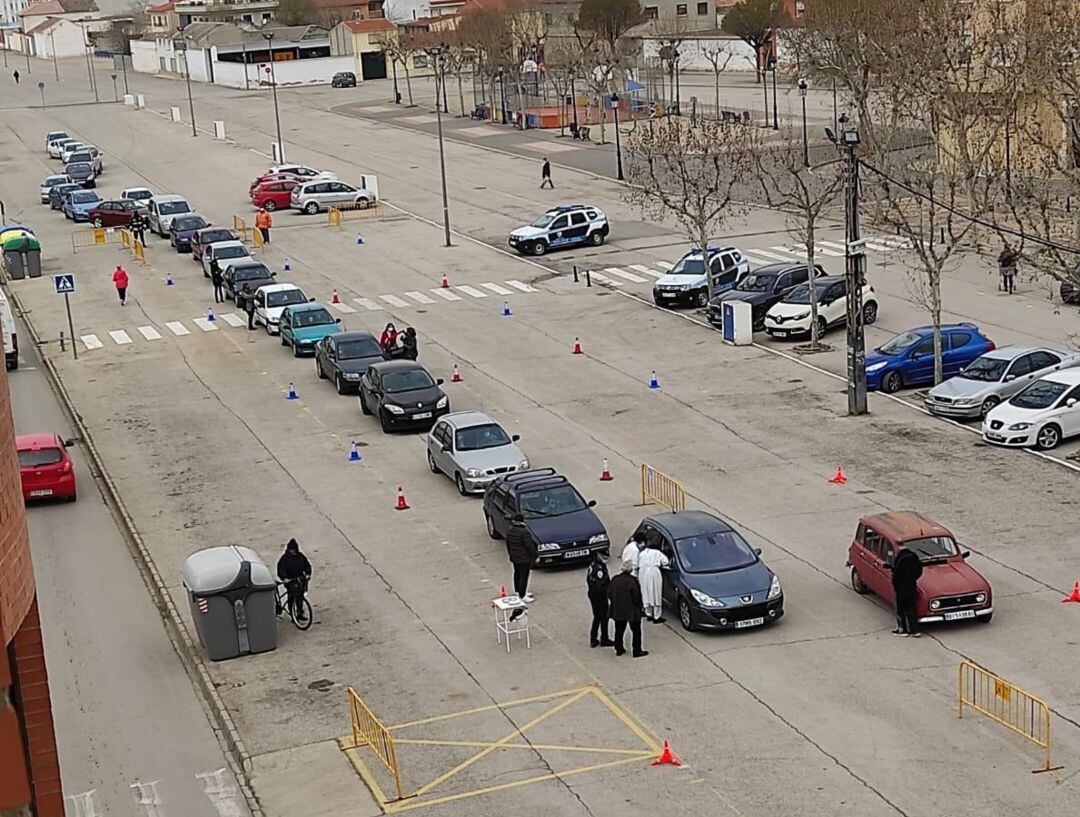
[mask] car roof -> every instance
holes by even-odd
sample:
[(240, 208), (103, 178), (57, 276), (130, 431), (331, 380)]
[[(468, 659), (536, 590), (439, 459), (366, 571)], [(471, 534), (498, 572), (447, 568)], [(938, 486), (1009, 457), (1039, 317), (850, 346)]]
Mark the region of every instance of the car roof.
[(268, 293), (275, 292), (296, 290), (300, 290), (300, 286), (290, 283), (273, 283), (275, 284), (261, 285), (255, 292), (262, 291)]
[(1023, 355), (1038, 351), (1043, 351), (1050, 352), (1064, 357), (1072, 355), (1077, 353), (1065, 349), (1046, 346), (1035, 346), (1005, 345), (986, 352), (982, 357), (995, 359), (1010, 360)]
[(60, 174), (51, 174), (46, 177), (44, 181), (48, 181), (54, 179), (67, 178), (67, 174), (62, 173)]
[[(968, 322), (962, 322), (950, 324), (941, 324), (941, 331), (948, 331), (966, 329), (979, 331), (979, 328), (976, 324)], [(908, 332), (916, 333), (924, 336), (933, 334), (933, 326), (921, 326), (907, 329), (897, 334), (904, 334)]]
[(466, 428), (479, 425), (498, 424), (495, 420), (485, 413), (478, 411), (463, 411), (459, 412), (455, 412), (445, 415), (442, 419), (448, 422), (456, 429)]
[(218, 242), (214, 242), (216, 249), (220, 250), (221, 249), (232, 246), (238, 246), (242, 247), (246, 249), (246, 245), (242, 241), (238, 240), (227, 240), (229, 241)]
[(645, 520), (654, 524), (674, 539), (679, 539), (705, 532), (729, 531), (733, 530), (730, 525), (717, 517), (707, 512), (698, 510), (662, 513), (648, 516)]
[(402, 371), (426, 370), (424, 366), (416, 361), (406, 360), (393, 360), (372, 364), (372, 367), (381, 373), (395, 372)]
[(121, 192), (121, 197), (124, 193), (143, 192), (152, 192), (151, 188), (145, 187), (130, 187), (128, 188), (124, 188)]
[(545, 213), (565, 213), (583, 209), (588, 209), (595, 210), (602, 213), (602, 209), (594, 205), (575, 204), (571, 205), (559, 205), (552, 207), (545, 211)]
[(1040, 380), (1051, 381), (1068, 385), (1080, 385), (1080, 370), (1073, 368), (1053, 372), (1040, 378)]
[(549, 467), (510, 474), (501, 478), (500, 482), (516, 492), (531, 489), (537, 489), (562, 485), (573, 485), (567, 477), (557, 473), (554, 468)]
[(63, 447), (58, 435), (51, 433), (31, 433), (27, 434), (21, 434), (16, 436), (16, 446), (18, 451), (29, 450), (38, 450), (43, 448), (56, 447)]
[(952, 538), (952, 534), (948, 529), (924, 515), (915, 511), (889, 511), (864, 517), (860, 521), (871, 526), (894, 542), (900, 543), (915, 539), (936, 536), (944, 536)]
[(292, 312), (309, 311), (320, 309), (327, 310), (326, 306), (320, 302), (307, 302), (300, 304), (289, 305), (288, 307)]
[(186, 197), (181, 195), (171, 194), (157, 194), (151, 197), (151, 200), (160, 203), (182, 201), (186, 203)]
[[(776, 262), (757, 267), (752, 270), (752, 274), (759, 274), (778, 275), (789, 271), (806, 267), (806, 262)], [(819, 276), (814, 280), (822, 280), (824, 276)]]
[(366, 338), (377, 340), (372, 332), (360, 330), (338, 333), (332, 337), (336, 343), (346, 342)]
[(815, 285), (819, 287), (825, 287), (845, 280), (845, 276), (831, 276), (827, 275), (825, 276), (820, 276), (814, 279)]

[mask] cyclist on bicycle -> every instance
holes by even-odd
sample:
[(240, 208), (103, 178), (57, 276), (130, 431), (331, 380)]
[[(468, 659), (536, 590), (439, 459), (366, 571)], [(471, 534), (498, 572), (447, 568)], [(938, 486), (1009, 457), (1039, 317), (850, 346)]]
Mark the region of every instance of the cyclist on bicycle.
[(286, 543), (285, 551), (277, 563), (277, 574), (280, 580), (285, 584), (288, 595), (288, 603), (294, 613), (297, 621), (305, 621), (306, 617), (302, 603), (312, 571), (311, 564), (305, 555), (301, 552), (297, 541), (293, 538)]

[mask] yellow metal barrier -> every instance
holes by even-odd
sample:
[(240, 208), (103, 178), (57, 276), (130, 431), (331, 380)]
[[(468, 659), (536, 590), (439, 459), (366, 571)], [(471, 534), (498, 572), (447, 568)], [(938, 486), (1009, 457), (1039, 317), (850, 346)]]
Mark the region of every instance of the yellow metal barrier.
[(145, 246), (141, 241), (135, 240), (132, 246), (135, 258), (141, 263), (145, 264), (146, 262)]
[(958, 670), (958, 717), (962, 719), (965, 705), (1020, 735), (1045, 751), (1043, 768), (1033, 770), (1036, 774), (1064, 768), (1051, 765), (1051, 729), (1050, 710), (1045, 702), (996, 675), (968, 661), (962, 661)]
[(132, 243), (132, 235), (130, 231), (124, 227), (119, 230), (122, 245), (126, 248), (130, 248)]
[(641, 468), (642, 505), (654, 502), (674, 512), (686, 510), (685, 491), (681, 484), (669, 476), (644, 463)]
[(81, 248), (95, 246), (102, 246), (109, 244), (120, 243), (122, 239), (119, 231), (105, 228), (94, 228), (72, 232), (72, 248), (74, 252)]
[(379, 219), (384, 217), (384, 212), (381, 202), (368, 202), (363, 200), (352, 204), (342, 204), (329, 207), (327, 211), (327, 227), (334, 229), (341, 229), (343, 220), (366, 219)]
[(233, 231), (237, 236), (240, 241), (249, 242), (253, 241), (254, 228), (248, 226), (245, 219), (234, 214), (233, 219)]
[(331, 206), (327, 210), (328, 223), (328, 227), (334, 229), (341, 229), (342, 221), (342, 212), (337, 207)]
[(265, 241), (262, 231), (256, 228), (252, 228), (251, 233), (252, 243), (254, 247), (259, 248), (263, 247), (266, 242)]
[(354, 747), (360, 747), (366, 744), (370, 747), (394, 778), (398, 800), (404, 798), (393, 739), (389, 731), (376, 717), (366, 705), (352, 687), (348, 687), (347, 692)]

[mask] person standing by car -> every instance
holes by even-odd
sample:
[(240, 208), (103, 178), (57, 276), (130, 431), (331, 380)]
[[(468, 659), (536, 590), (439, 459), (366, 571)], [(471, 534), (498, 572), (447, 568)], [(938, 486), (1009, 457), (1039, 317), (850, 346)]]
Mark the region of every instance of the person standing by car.
[(379, 342), (381, 347), (385, 353), (392, 354), (397, 345), (398, 333), (393, 323), (388, 323), (381, 334)]
[(297, 622), (307, 621), (303, 606), (303, 600), (312, 572), (312, 567), (308, 559), (300, 550), (296, 539), (292, 538), (287, 542), (285, 551), (277, 563), (277, 576), (286, 586), (288, 597), (288, 603)]
[(586, 576), (587, 584), (587, 593), (592, 611), (592, 621), (590, 631), (590, 645), (593, 649), (598, 646), (608, 647), (615, 646), (608, 636), (609, 612), (609, 606), (607, 592), (610, 582), (610, 577), (603, 554), (598, 550), (587, 570)]
[(223, 275), (218, 260), (215, 258), (210, 261), (211, 280), (214, 290), (214, 295), (215, 303), (221, 303), (225, 301), (223, 289)]
[(270, 243), (270, 229), (272, 226), (272, 217), (265, 207), (261, 207), (255, 218), (255, 227), (260, 231), (264, 243)]
[[(527, 604), (534, 602), (534, 597), (528, 590), (528, 585), (531, 569), (537, 557), (537, 546), (525, 525), (523, 519), (519, 516), (514, 518), (506, 535), (506, 545), (509, 559), (513, 566), (513, 585), (515, 594)], [(512, 620), (520, 616), (524, 611), (519, 608), (510, 615)]]
[(254, 323), (255, 305), (250, 283), (246, 282), (241, 286), (241, 293), (243, 297), (244, 304), (244, 308), (247, 314), (248, 320), (248, 330), (250, 331), (255, 329)]
[(653, 623), (662, 623), (666, 620), (662, 616), (662, 596), (663, 580), (661, 568), (670, 566), (670, 560), (657, 546), (649, 546), (641, 550), (638, 560), (638, 575), (646, 618)]
[(405, 329), (401, 337), (401, 358), (409, 360), (416, 361), (418, 357), (418, 344), (417, 335), (415, 329), (410, 326)]
[(922, 564), (918, 554), (908, 548), (901, 548), (897, 554), (892, 569), (892, 582), (896, 605), (897, 627), (893, 631), (893, 635), (919, 637), (917, 617), (917, 602), (918, 592), (917, 583), (922, 574)]
[(136, 211), (133, 215), (130, 224), (130, 226), (133, 238), (145, 248), (146, 244), (145, 236), (146, 220), (141, 212)]
[(634, 658), (644, 657), (650, 654), (642, 648), (641, 621), (643, 604), (641, 591), (638, 581), (632, 574), (633, 564), (627, 561), (622, 564), (621, 573), (610, 581), (607, 592), (609, 604), (610, 614), (615, 623), (614, 632), (614, 644), (616, 655), (620, 656), (625, 654), (624, 638), (627, 627), (631, 630), (632, 640), (632, 654)]
[(551, 176), (551, 167), (548, 159), (545, 157), (543, 161), (542, 170), (542, 181), (539, 189), (544, 189), (546, 184), (550, 189), (554, 189), (554, 185)]
[(126, 294), (129, 283), (128, 273), (118, 264), (112, 276), (113, 282), (118, 294), (120, 303), (123, 307), (126, 303)]
[(640, 552), (643, 546), (631, 536), (623, 550), (621, 557), (623, 562), (630, 562), (632, 565), (632, 576), (638, 577), (638, 563)]

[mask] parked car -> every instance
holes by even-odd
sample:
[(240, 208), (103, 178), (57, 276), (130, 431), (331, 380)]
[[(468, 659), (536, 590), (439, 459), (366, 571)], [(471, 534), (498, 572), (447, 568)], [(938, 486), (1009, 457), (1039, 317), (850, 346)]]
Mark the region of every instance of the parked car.
[(752, 628), (776, 621), (784, 615), (784, 598), (779, 577), (760, 559), (760, 550), (750, 546), (739, 532), (727, 523), (707, 512), (692, 510), (651, 515), (643, 519), (633, 535), (634, 540), (659, 549), (669, 558), (670, 567), (663, 570), (663, 603), (676, 611), (685, 630), (709, 629), (731, 630)]
[(328, 335), (342, 332), (341, 320), (333, 317), (325, 306), (317, 302), (309, 302), (286, 307), (283, 311), (279, 323), (279, 335), (282, 346), (291, 346), (294, 357), (314, 352), (315, 345)]
[(49, 158), (58, 159), (62, 157), (64, 147), (70, 144), (78, 144), (78, 140), (70, 137), (62, 137), (49, 143), (48, 148)]
[(237, 237), (231, 230), (217, 227), (208, 227), (197, 231), (191, 236), (191, 247), (193, 259), (201, 264), (203, 255), (207, 247), (212, 244), (228, 241), (238, 241)]
[(51, 210), (55, 210), (62, 211), (67, 194), (71, 192), (84, 189), (81, 184), (73, 182), (56, 184), (49, 190), (49, 202)]
[[(279, 173), (265, 173), (260, 175), (249, 184), (249, 197), (260, 186), (276, 182), (289, 182), (298, 183), (310, 180), (310, 176), (303, 176), (293, 173), (281, 172)], [(316, 178), (337, 179), (337, 175), (327, 171), (319, 174)]]
[[(806, 264), (777, 263), (763, 266), (744, 276), (731, 288), (713, 298), (708, 305), (707, 316), (710, 323), (719, 327), (723, 321), (723, 303), (727, 301), (742, 301), (751, 304), (753, 329), (758, 332), (764, 328), (765, 316), (770, 308), (792, 293), (795, 288), (808, 282), (810, 276)], [(814, 278), (824, 277), (827, 272), (819, 265), (815, 265)]]
[(242, 262), (223, 264), (223, 286), (226, 296), (234, 300), (238, 309), (246, 310), (246, 300), (241, 291), (246, 283), (253, 294), (257, 292), (259, 288), (274, 284), (275, 273), (269, 270), (266, 265), (246, 257)]
[(66, 194), (62, 209), (66, 218), (76, 222), (87, 222), (89, 218), (89, 212), (97, 206), (102, 200), (100, 196), (92, 190), (76, 189)]
[(270, 174), (290, 174), (303, 179), (326, 178), (337, 178), (336, 174), (326, 171), (321, 171), (305, 165), (299, 164), (287, 164), (270, 167), (267, 172)]
[(966, 561), (971, 554), (959, 545), (950, 531), (930, 518), (913, 511), (890, 511), (861, 518), (849, 548), (846, 565), (850, 570), (851, 587), (859, 594), (872, 593), (895, 607), (895, 598), (891, 577), (891, 570), (900, 549), (910, 549), (918, 555), (923, 567), (918, 583), (916, 614), (919, 623), (926, 624), (972, 619), (990, 623), (993, 615), (993, 601), (990, 583)]
[(595, 500), (586, 501), (568, 479), (552, 467), (498, 476), (484, 492), (483, 508), (488, 534), (492, 539), (504, 539), (512, 523), (517, 521), (523, 524), (538, 547), (538, 564), (543, 566), (589, 559), (598, 551), (610, 555), (610, 540), (605, 527), (593, 510)]
[(345, 72), (336, 72), (332, 78), (331, 86), (335, 88), (356, 87), (357, 83), (357, 78), (354, 72), (345, 71)]
[[(868, 389), (892, 393), (904, 387), (933, 382), (935, 362), (934, 355), (933, 326), (926, 326), (908, 330), (896, 336), (866, 355), (865, 369)], [(964, 367), (985, 353), (996, 349), (995, 344), (983, 335), (976, 325), (969, 323), (941, 325), (942, 376), (949, 379)]]
[(375, 204), (375, 197), (371, 190), (364, 190), (334, 179), (325, 179), (299, 183), (290, 192), (290, 205), (294, 209), (310, 215), (326, 209), (330, 206), (353, 205), (361, 209)]
[(2, 289), (0, 289), (0, 333), (4, 355), (5, 367), (7, 371), (17, 370), (19, 366), (19, 348), (18, 331), (8, 298)]
[(1013, 396), (1032, 382), (1056, 371), (1080, 365), (1080, 352), (1061, 349), (1007, 346), (989, 351), (963, 368), (954, 376), (934, 387), (927, 393), (924, 404), (931, 413), (943, 416), (966, 419), (981, 418), (1003, 401)]
[(99, 176), (103, 174), (103, 162), (102, 155), (98, 148), (91, 146), (85, 146), (74, 152), (71, 153), (67, 161), (68, 163), (85, 162), (90, 164), (94, 170), (95, 176)]
[(240, 264), (254, 262), (246, 246), (238, 240), (218, 242), (209, 245), (202, 251), (202, 265), (205, 278), (210, 276), (210, 262), (216, 258), (223, 273), (229, 264)]
[(131, 188), (127, 188), (121, 191), (119, 198), (123, 200), (131, 200), (136, 202), (139, 206), (139, 210), (144, 216), (148, 216), (149, 210), (149, 200), (155, 195), (150, 189), (145, 187), (135, 187)]
[(315, 346), (315, 361), (316, 373), (319, 379), (332, 379), (338, 394), (358, 391), (360, 379), (369, 365), (391, 359), (383, 350), (372, 333), (364, 331), (354, 331), (329, 335)]
[(77, 487), (73, 461), (66, 449), (74, 444), (74, 440), (65, 440), (56, 434), (46, 433), (16, 435), (16, 445), (20, 468), (21, 485), (24, 501), (61, 498), (71, 502), (77, 499)]
[(591, 205), (562, 205), (548, 210), (531, 224), (512, 230), (508, 237), (508, 245), (522, 254), (544, 255), (549, 249), (585, 244), (599, 246), (603, 244), (610, 230), (607, 218), (603, 211)]
[(85, 188), (96, 188), (96, 175), (91, 164), (87, 162), (72, 162), (65, 165), (65, 173), (75, 182), (80, 184)]
[[(764, 329), (770, 336), (784, 338), (810, 334), (810, 283), (795, 288), (765, 313)], [(823, 333), (834, 326), (846, 325), (847, 295), (846, 278), (826, 275), (812, 282), (817, 294), (819, 331)], [(878, 312), (878, 305), (873, 288), (864, 282), (862, 286), (862, 297), (863, 303), (862, 316), (865, 324), (875, 323)]]
[(147, 200), (149, 230), (155, 232), (163, 238), (167, 238), (169, 229), (173, 219), (180, 215), (194, 212), (193, 208), (182, 195), (155, 195)]
[(982, 422), (982, 436), (985, 441), (995, 444), (1013, 447), (1033, 447), (1043, 450), (1053, 449), (1063, 440), (1080, 434), (1080, 369), (1072, 368), (1047, 375), (1029, 385), (1019, 393), (990, 411)]
[(501, 474), (529, 471), (530, 461), (517, 444), (519, 435), (509, 435), (490, 415), (477, 411), (448, 413), (434, 425), (427, 436), (427, 461), (432, 473), (447, 475), (453, 480), (460, 494), (483, 493)]
[(89, 147), (89, 145), (75, 140), (71, 140), (62, 144), (60, 151), (59, 157), (64, 164), (68, 163), (72, 154), (84, 148)]
[[(653, 288), (653, 298), (656, 304), (662, 306), (706, 306), (709, 301), (709, 286), (700, 249), (692, 249), (681, 257), (669, 271), (655, 282)], [(749, 270), (749, 261), (734, 247), (708, 248), (709, 269), (713, 279), (714, 293), (724, 292), (734, 286)]]
[(59, 141), (70, 137), (65, 131), (48, 131), (45, 137), (45, 146), (47, 153), (51, 143)]
[(134, 215), (138, 210), (138, 203), (128, 200), (114, 200), (112, 201), (103, 201), (88, 212), (88, 220), (96, 227), (129, 226)]
[(192, 237), (195, 232), (212, 225), (201, 215), (190, 213), (176, 217), (172, 220), (169, 231), (170, 245), (175, 248), (177, 253), (190, 252)]
[[(255, 325), (263, 324), (268, 335), (278, 334), (281, 314), (287, 306), (308, 303), (308, 298), (299, 287), (291, 283), (271, 283), (264, 284), (254, 291), (254, 312), (253, 321)], [(232, 266), (229, 271), (233, 274), (234, 285), (242, 287), (243, 277), (237, 285), (235, 275), (238, 271), (243, 271), (244, 267)]]
[(40, 199), (42, 204), (49, 204), (49, 194), (52, 188), (62, 184), (73, 184), (72, 180), (65, 174), (56, 174), (47, 176), (41, 183), (40, 188)]
[(432, 425), (439, 417), (450, 412), (449, 400), (440, 387), (443, 379), (433, 379), (424, 367), (416, 361), (406, 360), (393, 360), (369, 365), (359, 381), (358, 394), (359, 405), (363, 414), (377, 416), (384, 434), (397, 429)]
[(269, 211), (273, 211), (291, 206), (291, 191), (299, 184), (298, 180), (293, 179), (266, 182), (255, 187), (250, 194), (250, 201), (255, 208), (264, 208)]

